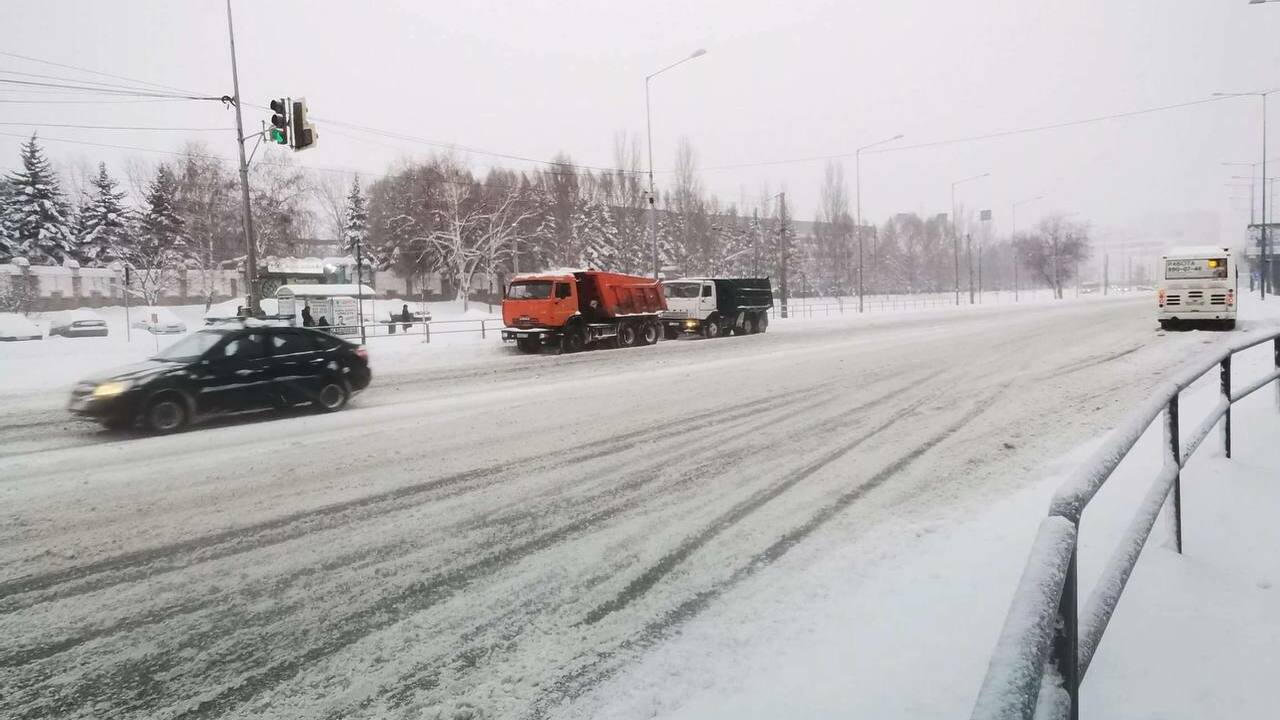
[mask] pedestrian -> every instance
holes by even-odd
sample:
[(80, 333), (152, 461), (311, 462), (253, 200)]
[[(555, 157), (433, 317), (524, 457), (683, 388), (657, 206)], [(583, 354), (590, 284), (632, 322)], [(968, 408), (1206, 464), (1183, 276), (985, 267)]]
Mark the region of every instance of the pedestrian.
[(402, 307), (401, 320), (402, 318), (402, 328), (406, 333), (410, 328), (410, 324), (412, 321), (412, 316), (406, 303)]
[(322, 327), (326, 328), (330, 326), (329, 325), (326, 316), (321, 315), (315, 326), (318, 327)]
[(312, 327), (314, 324), (314, 319), (311, 314), (309, 306), (304, 305), (302, 312), (303, 327)]
[(243, 306), (238, 306), (236, 312), (236, 317), (241, 318), (239, 317), (244, 317), (244, 310)]

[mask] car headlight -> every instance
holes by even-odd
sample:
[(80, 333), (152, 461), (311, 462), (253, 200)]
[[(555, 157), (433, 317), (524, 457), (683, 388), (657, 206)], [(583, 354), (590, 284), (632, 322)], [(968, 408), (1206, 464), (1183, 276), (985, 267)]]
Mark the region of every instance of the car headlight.
[(94, 388), (93, 397), (98, 398), (112, 397), (120, 394), (131, 388), (132, 381), (115, 381), (100, 384)]

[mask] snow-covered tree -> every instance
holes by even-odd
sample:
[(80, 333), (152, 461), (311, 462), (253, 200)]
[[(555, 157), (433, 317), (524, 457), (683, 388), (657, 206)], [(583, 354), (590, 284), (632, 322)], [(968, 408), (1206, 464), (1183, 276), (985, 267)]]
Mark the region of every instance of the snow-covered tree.
[(108, 174), (105, 163), (99, 163), (98, 174), (91, 182), (92, 188), (77, 216), (77, 255), (82, 265), (100, 267), (128, 255), (130, 249), (129, 214), (124, 204), (125, 192), (117, 189), (117, 182)]
[(9, 197), (4, 210), (8, 250), (10, 255), (23, 256), (36, 264), (57, 264), (69, 259), (74, 259), (76, 247), (69, 217), (70, 213), (55, 172), (34, 136), (21, 147), (22, 170), (11, 174), (9, 178)]
[(361, 190), (358, 177), (353, 182), (351, 189), (348, 195), (344, 213), (343, 236), (343, 247), (346, 252), (354, 257), (357, 253), (357, 245), (364, 257), (370, 257), (370, 249), (367, 244), (368, 236), (368, 213), (367, 202)]
[(180, 270), (190, 255), (185, 220), (176, 212), (177, 181), (167, 165), (161, 165), (150, 185), (145, 198), (146, 206), (138, 224), (138, 238), (127, 259), (134, 271), (136, 290), (148, 304), (154, 304), (165, 290), (169, 289), (177, 279)]
[(12, 185), (7, 178), (0, 177), (0, 262), (6, 262), (18, 253), (16, 249), (17, 244), (9, 226), (9, 209), (13, 201), (13, 192)]
[(599, 198), (588, 201), (579, 213), (575, 214), (575, 224), (574, 231), (576, 244), (581, 248), (582, 264), (590, 268), (608, 271), (616, 271), (620, 270), (617, 230), (608, 206)]

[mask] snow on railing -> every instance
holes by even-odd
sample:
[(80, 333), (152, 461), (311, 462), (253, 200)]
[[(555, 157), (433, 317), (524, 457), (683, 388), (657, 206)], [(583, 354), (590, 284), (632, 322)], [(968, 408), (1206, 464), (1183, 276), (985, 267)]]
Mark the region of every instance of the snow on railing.
[[(1078, 689), (1162, 508), (1172, 495), (1172, 514), (1175, 550), (1182, 553), (1180, 471), (1216, 424), (1222, 422), (1225, 456), (1231, 458), (1231, 405), (1272, 382), (1280, 382), (1280, 332), (1274, 332), (1238, 341), (1216, 351), (1212, 356), (1180, 371), (1124, 420), (1054, 494), (1047, 517), (1039, 529), (1013, 599), (971, 716), (974, 720), (1066, 718), (1076, 720), (1079, 715)], [(1104, 569), (1078, 618), (1077, 555), (1080, 514), (1156, 418), (1164, 415), (1164, 463)], [(1220, 367), (1220, 397), (1208, 415), (1182, 443), (1179, 436), (1179, 399), (1181, 392), (1216, 367)], [(1274, 343), (1274, 371), (1236, 391), (1232, 391), (1231, 364), (1233, 355), (1268, 342)]]

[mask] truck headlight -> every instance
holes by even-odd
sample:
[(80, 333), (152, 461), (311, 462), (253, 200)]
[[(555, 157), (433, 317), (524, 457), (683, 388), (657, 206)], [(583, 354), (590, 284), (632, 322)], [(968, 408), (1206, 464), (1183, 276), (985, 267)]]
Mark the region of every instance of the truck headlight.
[(686, 320), (685, 325), (688, 328), (694, 328), (696, 325), (696, 321), (694, 320)]
[(93, 397), (98, 398), (112, 397), (123, 393), (133, 384), (129, 381), (114, 381), (101, 384), (96, 387), (93, 392)]

